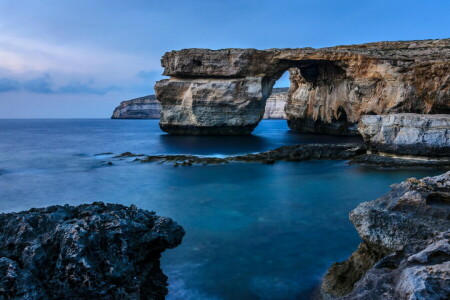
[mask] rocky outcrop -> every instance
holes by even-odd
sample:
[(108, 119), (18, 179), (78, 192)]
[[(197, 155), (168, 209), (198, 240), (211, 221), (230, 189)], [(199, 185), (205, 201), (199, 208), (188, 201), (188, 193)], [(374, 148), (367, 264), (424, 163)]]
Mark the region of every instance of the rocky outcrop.
[[(121, 102), (119, 106), (116, 107), (112, 115), (111, 119), (160, 119), (161, 106), (154, 94)], [(286, 119), (286, 115), (284, 111), (285, 105), (287, 101), (287, 96), (289, 88), (274, 88), (271, 95), (267, 100), (263, 119)]]
[(111, 118), (114, 119), (160, 119), (160, 114), (161, 106), (159, 102), (153, 94), (146, 96), (126, 101), (122, 101), (119, 106), (116, 107)]
[(363, 116), (358, 127), (360, 133), (363, 137), (369, 150), (373, 152), (390, 153), (390, 154), (420, 156), (431, 157), (446, 157), (450, 158), (450, 115), (430, 115), (408, 114), (391, 114), (393, 115)]
[(374, 201), (362, 203), (350, 213), (350, 218), (363, 241), (359, 248), (347, 261), (335, 264), (328, 272), (324, 279), (322, 286), (322, 295), (324, 299), (358, 300), (373, 299), (398, 300), (407, 299), (424, 300), (450, 299), (450, 171), (442, 175), (434, 177), (429, 177), (419, 180), (412, 178), (393, 186), (391, 192)]
[(166, 249), (175, 247), (180, 244), (184, 233), (183, 229), (169, 218), (158, 217), (154, 213), (139, 209), (134, 206), (128, 207), (112, 204), (94, 203), (90, 205), (72, 206), (54, 206), (17, 213), (0, 214), (0, 298), (5, 299), (163, 299), (167, 293), (167, 277), (161, 272), (159, 260), (161, 253)]
[(273, 88), (270, 96), (267, 100), (263, 117), (263, 119), (286, 119), (285, 106), (287, 101), (288, 93), (289, 88)]
[(275, 82), (288, 69), (291, 83), (285, 110), (290, 128), (302, 132), (342, 134), (356, 134), (358, 121), (362, 115), (386, 114), (408, 112), (433, 114), (450, 112), (450, 39), (397, 42), (384, 42), (316, 49), (311, 48), (258, 50), (254, 49), (225, 49), (221, 50), (191, 49), (168, 52), (162, 57), (163, 74), (171, 78), (157, 82), (155, 89), (162, 106), (160, 125), (164, 131), (177, 134), (250, 134), (263, 116), (266, 104)]
[(259, 162), (268, 164), (272, 164), (278, 161), (297, 161), (327, 159), (349, 159), (358, 155), (365, 153), (364, 146), (355, 143), (351, 144), (304, 144), (285, 146), (274, 149), (269, 151), (258, 153), (224, 157), (214, 157), (190, 155), (153, 155), (135, 154), (127, 152), (112, 157), (117, 159), (128, 158), (134, 158), (134, 161), (138, 161), (144, 163), (159, 162), (168, 163), (172, 163), (176, 166), (190, 166), (196, 164), (200, 164), (204, 165), (211, 164), (220, 164), (232, 162)]

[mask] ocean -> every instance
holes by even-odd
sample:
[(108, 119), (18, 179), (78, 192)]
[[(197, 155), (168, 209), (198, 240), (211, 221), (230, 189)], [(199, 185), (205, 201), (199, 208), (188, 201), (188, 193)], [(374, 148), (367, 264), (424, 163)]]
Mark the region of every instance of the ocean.
[(236, 137), (214, 137), (170, 136), (160, 131), (157, 120), (66, 119), (62, 120), (0, 120), (0, 212), (11, 212), (58, 204), (75, 205), (97, 201), (134, 205), (173, 219), (185, 228), (186, 234), (182, 245), (162, 254), (162, 269), (169, 278), (169, 299), (307, 299), (332, 263), (346, 259), (358, 246), (360, 239), (348, 218), (348, 213), (361, 202), (373, 200), (390, 190), (389, 186), (410, 177), (422, 177), (440, 174), (442, 169), (386, 169), (349, 165), (344, 161), (332, 161), (278, 162), (273, 165), (253, 163), (180, 167), (157, 163), (142, 164), (128, 159), (120, 160), (107, 153), (119, 154), (123, 152), (150, 154), (193, 154), (213, 156), (223, 156), (263, 151), (290, 144), (360, 142), (359, 138), (291, 133), (283, 120), (263, 120), (252, 136)]

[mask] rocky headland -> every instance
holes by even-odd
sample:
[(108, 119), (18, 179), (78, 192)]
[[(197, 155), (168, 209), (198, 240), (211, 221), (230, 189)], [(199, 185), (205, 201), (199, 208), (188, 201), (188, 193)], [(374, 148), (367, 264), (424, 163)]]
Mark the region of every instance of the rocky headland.
[(157, 216), (152, 212), (139, 209), (134, 206), (127, 207), (115, 204), (94, 203), (90, 205), (70, 206), (55, 206), (16, 213), (0, 214), (0, 294), (0, 299), (160, 299), (164, 299), (167, 292), (167, 278), (161, 270), (159, 259), (163, 251), (178, 246), (184, 235), (184, 230), (171, 219)]
[[(112, 115), (111, 119), (160, 119), (161, 106), (154, 94), (121, 102), (120, 105), (116, 107)], [(289, 88), (273, 88), (271, 96), (267, 100), (263, 119), (286, 119), (286, 115), (284, 111), (287, 100), (287, 95)]]
[(343, 262), (334, 264), (329, 270), (324, 279), (321, 289), (321, 298), (329, 300), (362, 300), (371, 299), (400, 300), (404, 299), (427, 300), (450, 299), (450, 171), (440, 176), (423, 178), (419, 180), (413, 178), (392, 186), (392, 191), (375, 201), (362, 203), (350, 213), (350, 218), (363, 241), (349, 259)]
[(168, 52), (162, 57), (163, 74), (171, 78), (157, 82), (155, 86), (157, 97), (161, 102), (161, 113), (160, 126), (164, 131), (174, 134), (250, 134), (263, 117), (267, 100), (271, 94), (274, 83), (288, 69), (291, 83), (285, 110), (290, 129), (301, 132), (336, 134), (357, 134), (357, 125), (362, 115), (376, 115), (397, 113), (446, 114), (450, 112), (450, 88), (448, 84), (450, 69), (450, 39), (413, 41), (383, 42), (316, 49), (311, 48), (258, 50), (254, 49), (225, 49), (221, 50), (189, 49)]
[(120, 105), (115, 108), (112, 115), (111, 119), (159, 119), (160, 117), (161, 106), (159, 101), (156, 99), (155, 95), (149, 95), (147, 96), (141, 97), (121, 102)]

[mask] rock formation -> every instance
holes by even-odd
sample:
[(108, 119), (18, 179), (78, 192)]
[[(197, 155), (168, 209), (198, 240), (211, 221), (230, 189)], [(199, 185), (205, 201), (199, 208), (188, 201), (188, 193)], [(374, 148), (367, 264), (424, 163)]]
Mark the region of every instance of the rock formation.
[[(154, 94), (121, 102), (119, 106), (116, 107), (112, 115), (111, 119), (160, 119), (160, 114), (161, 106)], [(284, 111), (285, 105), (287, 101), (288, 88), (274, 88), (271, 95), (267, 100), (263, 119), (286, 119), (286, 115)]]
[(158, 217), (154, 213), (139, 209), (134, 206), (129, 207), (113, 204), (93, 203), (92, 205), (68, 206), (54, 206), (17, 213), (0, 214), (0, 231), (0, 299), (163, 299), (167, 293), (167, 277), (161, 272), (159, 260), (161, 253), (166, 249), (175, 247), (180, 244), (184, 233), (183, 229), (169, 218)]
[(392, 300), (413, 299), (417, 300), (450, 299), (450, 171), (442, 175), (434, 177), (429, 177), (419, 180), (412, 178), (392, 187), (392, 191), (375, 201), (362, 203), (350, 213), (350, 218), (363, 241), (359, 248), (347, 261), (333, 265), (325, 276), (322, 286), (322, 295), (324, 299), (354, 300), (377, 299)]
[(406, 114), (379, 115), (363, 116), (360, 121), (358, 128), (366, 143), (369, 150), (373, 152), (378, 152), (402, 155), (406, 155), (444, 157), (450, 157), (450, 115), (430, 115)]
[(285, 71), (289, 69), (291, 84), (285, 109), (290, 129), (303, 132), (342, 134), (357, 134), (357, 121), (363, 115), (385, 114), (407, 112), (434, 114), (450, 112), (450, 39), (397, 42), (384, 42), (316, 49), (311, 48), (258, 50), (254, 49), (225, 49), (221, 50), (191, 49), (168, 52), (162, 57), (163, 74), (171, 78), (159, 81), (155, 86), (156, 94), (162, 105), (160, 124), (163, 131), (176, 134), (250, 134), (263, 116), (266, 103), (275, 82)]
[(287, 101), (288, 93), (289, 88), (273, 88), (272, 93), (266, 102), (265, 111), (262, 119), (286, 119), (285, 106)]
[(116, 107), (111, 118), (114, 119), (160, 119), (160, 114), (161, 106), (159, 102), (153, 94), (146, 96), (126, 101), (122, 101), (119, 106)]

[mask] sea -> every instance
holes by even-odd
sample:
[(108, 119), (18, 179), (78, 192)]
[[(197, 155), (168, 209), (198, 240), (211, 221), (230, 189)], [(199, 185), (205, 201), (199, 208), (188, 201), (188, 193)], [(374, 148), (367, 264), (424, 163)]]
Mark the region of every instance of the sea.
[(162, 254), (161, 267), (169, 279), (169, 299), (309, 299), (320, 284), (321, 279), (334, 262), (343, 261), (355, 250), (361, 241), (349, 219), (349, 212), (362, 202), (374, 200), (390, 190), (390, 186), (411, 177), (423, 177), (443, 173), (438, 169), (387, 169), (350, 165), (347, 161), (331, 160), (295, 162), (278, 162), (272, 165), (257, 163), (233, 163), (221, 165), (202, 165), (175, 167), (171, 164), (151, 163), (144, 164), (128, 159), (120, 160), (112, 156), (125, 152), (144, 154), (191, 154), (220, 157), (264, 151), (286, 145), (309, 143), (334, 143), (363, 142), (358, 138), (292, 133), (284, 120), (263, 120), (251, 136), (177, 136), (167, 135), (159, 129), (158, 120), (62, 119), (2, 119), (0, 123), (0, 212), (14, 212), (59, 204), (77, 205), (97, 201), (127, 205), (134, 204), (143, 209), (155, 211), (158, 215), (172, 218), (185, 229), (186, 234), (181, 245)]

